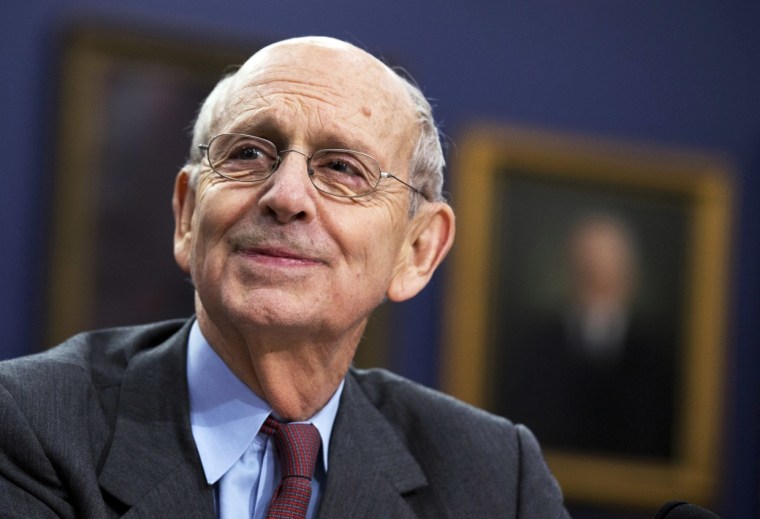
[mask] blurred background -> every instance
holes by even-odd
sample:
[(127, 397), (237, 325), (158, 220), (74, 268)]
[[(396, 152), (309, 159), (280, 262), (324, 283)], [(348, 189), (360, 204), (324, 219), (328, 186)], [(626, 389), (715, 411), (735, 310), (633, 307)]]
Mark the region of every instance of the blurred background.
[[(719, 434), (712, 447), (717, 454), (715, 489), (707, 505), (729, 518), (760, 518), (760, 87), (760, 5), (756, 2), (601, 2), (452, 1), (359, 3), (341, 0), (287, 0), (262, 4), (244, 1), (92, 0), (28, 0), (3, 6), (0, 95), (3, 169), (0, 197), (0, 338), (0, 359), (41, 351), (78, 329), (190, 315), (192, 288), (172, 264), (170, 199), (174, 175), (184, 161), (189, 143), (187, 132), (198, 103), (228, 65), (234, 65), (265, 44), (288, 37), (312, 34), (340, 37), (408, 70), (434, 105), (435, 114), (449, 140), (449, 191), (456, 211), (460, 191), (479, 173), (456, 167), (470, 128), (484, 123), (668, 149), (721, 159), (731, 193), (725, 267), (717, 265), (713, 273), (726, 300), (716, 296), (724, 330), (711, 346), (719, 355), (716, 394), (720, 394)], [(454, 367), (446, 362), (447, 307), (458, 262), (447, 261), (423, 294), (402, 305), (383, 307), (373, 322), (358, 364), (380, 364), (429, 386), (442, 388)], [(580, 495), (568, 496), (575, 518), (649, 518), (657, 507)], [(691, 239), (676, 218), (664, 236), (672, 244)], [(511, 220), (508, 231), (523, 240), (532, 233)], [(587, 195), (575, 193), (574, 203), (583, 205)], [(644, 240), (637, 243), (642, 250), (657, 248)], [(519, 256), (519, 251), (503, 251), (501, 257)], [(525, 219), (537, 211), (526, 204)], [(536, 186), (526, 185), (523, 201)], [(684, 262), (670, 258), (674, 270)], [(638, 212), (641, 201), (628, 203)], [(546, 200), (562, 195), (555, 189)]]

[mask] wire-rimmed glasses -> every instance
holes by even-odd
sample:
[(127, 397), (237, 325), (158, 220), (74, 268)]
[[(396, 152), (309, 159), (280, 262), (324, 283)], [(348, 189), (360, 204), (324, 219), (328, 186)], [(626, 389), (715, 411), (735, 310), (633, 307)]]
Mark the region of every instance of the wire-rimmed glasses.
[(425, 196), (422, 192), (390, 173), (382, 171), (377, 161), (372, 157), (362, 152), (342, 149), (322, 149), (315, 152), (310, 156), (298, 150), (288, 149), (279, 151), (273, 143), (260, 137), (236, 133), (224, 133), (213, 137), (208, 144), (198, 144), (199, 149), (205, 152), (210, 166), (215, 173), (229, 180), (252, 183), (266, 180), (277, 170), (285, 153), (292, 152), (302, 155), (306, 158), (308, 175), (314, 187), (322, 193), (339, 197), (354, 198), (368, 195), (376, 190), (381, 180), (385, 178), (395, 179), (416, 193)]

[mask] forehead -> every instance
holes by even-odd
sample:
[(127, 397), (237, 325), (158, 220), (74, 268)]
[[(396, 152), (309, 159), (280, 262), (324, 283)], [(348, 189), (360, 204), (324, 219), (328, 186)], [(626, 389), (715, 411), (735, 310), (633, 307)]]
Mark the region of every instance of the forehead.
[(277, 44), (266, 48), (255, 55), (238, 71), (227, 99), (225, 109), (218, 122), (223, 131), (243, 131), (246, 127), (259, 128), (265, 127), (289, 133), (291, 137), (304, 140), (301, 145), (320, 140), (354, 142), (387, 153), (392, 150), (411, 153), (410, 141), (414, 141), (417, 131), (411, 98), (401, 78), (378, 60), (357, 48), (341, 42), (330, 44), (309, 42)]

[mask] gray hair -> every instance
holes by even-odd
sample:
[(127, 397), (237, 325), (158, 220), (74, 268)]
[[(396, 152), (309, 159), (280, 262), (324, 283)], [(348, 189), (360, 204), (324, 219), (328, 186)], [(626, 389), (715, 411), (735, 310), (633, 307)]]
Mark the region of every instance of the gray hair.
[[(409, 175), (410, 183), (419, 189), (429, 201), (446, 201), (443, 192), (443, 171), (445, 167), (445, 160), (441, 143), (441, 136), (432, 114), (432, 106), (417, 85), (413, 83), (411, 79), (401, 76), (412, 101), (416, 116), (416, 121), (420, 131), (409, 165)], [(417, 198), (413, 197), (411, 208), (412, 213), (416, 210), (418, 203)]]
[[(443, 171), (445, 167), (445, 160), (439, 131), (432, 114), (432, 107), (418, 86), (404, 74), (396, 72), (408, 92), (416, 117), (416, 121), (419, 128), (419, 135), (409, 163), (409, 180), (429, 201), (446, 201), (443, 192)], [(235, 71), (220, 80), (201, 106), (193, 128), (191, 150), (184, 168), (190, 172), (190, 184), (195, 188), (200, 174), (203, 155), (198, 145), (208, 143), (211, 138), (214, 124), (222, 117), (235, 75)], [(418, 198), (411, 195), (410, 214), (414, 214), (419, 206)]]
[(190, 172), (190, 186), (196, 188), (202, 167), (203, 153), (200, 149), (199, 145), (208, 143), (212, 137), (212, 125), (221, 118), (233, 80), (236, 72), (232, 72), (222, 78), (207, 97), (201, 106), (193, 126), (192, 138), (190, 152), (184, 168)]

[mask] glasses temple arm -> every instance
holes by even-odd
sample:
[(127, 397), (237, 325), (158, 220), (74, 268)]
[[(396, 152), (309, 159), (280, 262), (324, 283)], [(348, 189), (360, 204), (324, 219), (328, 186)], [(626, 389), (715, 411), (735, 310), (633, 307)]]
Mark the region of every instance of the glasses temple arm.
[(414, 186), (404, 181), (391, 173), (381, 171), (381, 178), (392, 178), (401, 183), (410, 189), (415, 193), (421, 196), (427, 200), (429, 200), (428, 198), (424, 193)]

